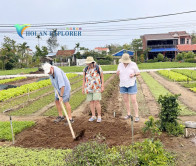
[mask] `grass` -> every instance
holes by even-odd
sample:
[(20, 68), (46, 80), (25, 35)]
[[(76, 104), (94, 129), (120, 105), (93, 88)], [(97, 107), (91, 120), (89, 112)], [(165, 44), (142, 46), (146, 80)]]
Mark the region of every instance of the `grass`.
[(34, 72), (38, 70), (38, 68), (25, 68), (27, 69), (22, 68), (24, 69), (20, 69), (6, 70), (0, 70), (0, 75), (12, 75), (21, 74), (22, 73), (27, 74), (31, 72)]
[[(157, 69), (174, 68), (181, 68), (192, 67), (196, 67), (196, 65), (193, 63), (189, 63), (183, 62), (185, 63), (173, 62), (157, 62), (155, 63), (144, 63), (138, 64), (139, 69)], [(83, 72), (84, 66), (71, 66), (69, 67), (61, 67), (61, 70), (62, 68), (64, 72)], [(105, 65), (101, 66), (104, 72), (105, 71), (116, 71), (118, 65)]]
[[(156, 100), (157, 101), (160, 95), (172, 94), (160, 84), (152, 77), (148, 74), (149, 73), (144, 72), (142, 73), (141, 74), (141, 75), (144, 80), (148, 86), (152, 94)], [(179, 101), (180, 106), (182, 110), (180, 114), (180, 115), (184, 116), (185, 115), (196, 115), (196, 113), (193, 111), (192, 111)]]
[[(12, 140), (12, 136), (10, 122), (0, 122), (0, 140)], [(35, 122), (31, 121), (13, 121), (12, 123), (14, 135), (18, 134), (19, 133), (23, 130), (32, 126), (35, 125)]]

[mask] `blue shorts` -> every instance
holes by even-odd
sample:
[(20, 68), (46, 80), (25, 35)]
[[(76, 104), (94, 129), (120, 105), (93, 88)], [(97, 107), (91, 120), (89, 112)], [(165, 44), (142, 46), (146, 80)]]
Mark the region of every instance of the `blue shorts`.
[(120, 87), (120, 93), (123, 94), (137, 94), (137, 83), (135, 82), (134, 86), (126, 87)]
[[(70, 94), (68, 95), (65, 96), (64, 94), (63, 98), (62, 96), (63, 100), (64, 103), (69, 102), (70, 98)], [(58, 100), (60, 99), (56, 96), (55, 95), (55, 100), (59, 101)]]

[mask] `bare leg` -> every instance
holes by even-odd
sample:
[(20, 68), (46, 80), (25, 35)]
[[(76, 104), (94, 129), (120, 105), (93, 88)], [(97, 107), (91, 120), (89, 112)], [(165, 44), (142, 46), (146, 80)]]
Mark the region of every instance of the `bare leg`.
[(130, 107), (130, 103), (129, 96), (128, 94), (122, 94), (124, 102), (126, 107), (127, 113), (127, 115), (131, 115)]
[(95, 102), (94, 101), (90, 101), (90, 109), (93, 117), (94, 115), (95, 117)]
[(100, 101), (98, 100), (96, 101), (94, 101), (97, 112), (99, 117), (101, 117), (101, 108)]
[(71, 121), (72, 117), (71, 112), (71, 107), (69, 102), (65, 102), (64, 104), (65, 104), (68, 115), (68, 116)]
[(136, 94), (132, 94), (134, 95), (129, 95), (131, 96), (131, 100), (135, 114), (135, 117), (139, 117), (138, 112), (138, 105), (136, 97)]
[(62, 109), (59, 101), (57, 100), (55, 100), (55, 102), (59, 116), (63, 116)]

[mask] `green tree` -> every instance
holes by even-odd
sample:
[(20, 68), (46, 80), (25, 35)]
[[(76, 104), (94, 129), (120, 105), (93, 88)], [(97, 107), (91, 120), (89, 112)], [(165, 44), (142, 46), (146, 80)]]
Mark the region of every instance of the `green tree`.
[(19, 52), (21, 52), (22, 57), (21, 61), (22, 59), (22, 63), (24, 63), (25, 60), (27, 65), (28, 64), (27, 57), (28, 57), (27, 53), (27, 49), (30, 47), (26, 45), (28, 44), (25, 42), (21, 43), (23, 44), (19, 44)]
[(196, 44), (196, 34), (194, 33), (191, 34), (192, 44)]
[(57, 29), (53, 29), (53, 32), (52, 30), (51, 35), (47, 41), (48, 47), (49, 52), (54, 52), (55, 50), (59, 45), (59, 43), (57, 41), (57, 33), (56, 35)]
[(2, 48), (0, 52), (0, 59), (2, 62), (2, 69), (8, 69), (8, 70), (13, 68), (18, 61), (16, 54), (16, 41), (13, 40), (8, 37), (4, 37), (4, 42), (2, 44)]
[(140, 39), (133, 39), (131, 45), (132, 50), (136, 53), (134, 53), (135, 57), (135, 62), (137, 62), (137, 57), (138, 51), (142, 51), (142, 40)]

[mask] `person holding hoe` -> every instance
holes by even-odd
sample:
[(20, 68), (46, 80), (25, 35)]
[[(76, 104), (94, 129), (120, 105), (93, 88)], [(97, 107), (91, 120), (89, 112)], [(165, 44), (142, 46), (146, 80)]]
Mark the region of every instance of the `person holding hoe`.
[[(44, 71), (45, 74), (49, 74), (50, 79), (55, 90), (55, 103), (58, 111), (58, 115), (60, 115), (53, 121), (56, 123), (57, 123), (64, 120), (64, 115), (63, 117), (62, 109), (60, 104), (63, 100), (64, 105), (65, 103), (66, 111), (67, 109), (69, 119), (72, 124), (74, 121), (71, 114), (71, 107), (69, 102), (70, 98), (70, 94), (71, 88), (70, 83), (65, 73), (59, 68), (55, 66), (50, 65), (49, 63), (45, 63), (42, 67)], [(56, 92), (57, 89), (58, 95)], [(58, 96), (59, 93), (59, 98)]]
[[(97, 119), (97, 122), (100, 123), (102, 119), (101, 118), (101, 107), (100, 103), (101, 97), (101, 92), (105, 91), (104, 90), (104, 79), (103, 72), (100, 66), (96, 64), (96, 63), (93, 58), (94, 57), (89, 56), (86, 60), (87, 67), (84, 69), (83, 74), (83, 84), (82, 91), (83, 95), (85, 92), (87, 95), (87, 101), (91, 102), (90, 103), (90, 108), (92, 115), (92, 116), (89, 120), (89, 122), (91, 122)], [(95, 108), (96, 108), (98, 115), (98, 117), (96, 117), (95, 112)]]
[(125, 105), (126, 106), (127, 114), (124, 118), (124, 119), (128, 119), (131, 118), (130, 103), (130, 97), (131, 99), (131, 100), (135, 114), (135, 122), (139, 122), (138, 105), (136, 97), (137, 91), (137, 86), (136, 77), (141, 74), (136, 63), (131, 61), (129, 54), (126, 53), (125, 52), (120, 60), (121, 63), (118, 65), (117, 74), (118, 76), (119, 74), (120, 82), (120, 93), (122, 94)]

